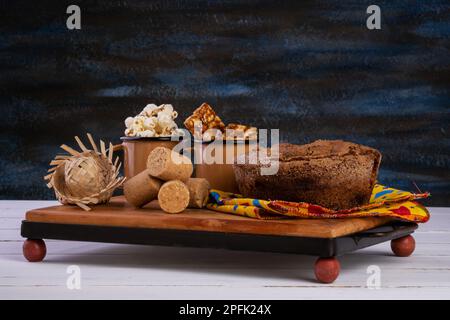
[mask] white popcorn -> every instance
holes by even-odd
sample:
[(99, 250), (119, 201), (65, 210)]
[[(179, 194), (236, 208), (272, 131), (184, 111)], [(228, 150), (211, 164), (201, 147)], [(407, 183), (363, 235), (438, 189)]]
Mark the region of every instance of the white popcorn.
[(125, 120), (125, 124), (126, 128), (130, 128), (134, 120), (134, 118), (132, 117), (127, 117)]
[(168, 137), (174, 135), (182, 135), (182, 131), (178, 129), (178, 127), (174, 120), (178, 115), (171, 104), (164, 104), (157, 106), (154, 104), (148, 104), (137, 116), (126, 118), (125, 123), (126, 128), (125, 133), (126, 136), (146, 137)]
[(131, 136), (132, 137), (136, 136), (136, 132), (132, 129), (131, 128), (127, 128), (125, 131), (125, 135), (127, 136)]
[(153, 117), (146, 118), (144, 121), (144, 127), (147, 129), (154, 129), (156, 126), (158, 122), (158, 120), (157, 118), (152, 116)]
[(161, 127), (165, 127), (170, 125), (173, 121), (171, 115), (168, 114), (163, 112), (159, 112), (157, 117), (157, 121), (158, 121)]
[(147, 116), (152, 116), (154, 112), (154, 111), (159, 107), (154, 104), (148, 104), (142, 111), (140, 114), (140, 115)]
[(154, 137), (155, 135), (155, 131), (153, 130), (146, 130), (139, 133), (140, 138), (141, 137)]
[(172, 131), (172, 129), (168, 127), (166, 127), (162, 129), (161, 134), (163, 136), (167, 136), (171, 135)]
[(172, 105), (170, 104), (164, 104), (159, 107), (162, 107), (162, 111), (166, 113), (172, 114), (174, 110)]
[(145, 117), (141, 116), (136, 116), (133, 121), (130, 128), (137, 132), (142, 131), (143, 131), (144, 127), (144, 123)]

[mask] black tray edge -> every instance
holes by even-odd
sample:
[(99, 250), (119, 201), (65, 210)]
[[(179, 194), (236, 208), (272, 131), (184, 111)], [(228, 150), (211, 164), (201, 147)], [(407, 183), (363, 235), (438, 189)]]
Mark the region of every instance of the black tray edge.
[(32, 222), (24, 220), (21, 226), (21, 236), (30, 239), (50, 239), (76, 241), (168, 246), (230, 249), (235, 250), (271, 252), (301, 254), (325, 257), (341, 256), (340, 255), (411, 234), (418, 227), (416, 223), (396, 222), (351, 235), (335, 238), (318, 238), (287, 236), (216, 232), (172, 229), (158, 229), (87, 225)]

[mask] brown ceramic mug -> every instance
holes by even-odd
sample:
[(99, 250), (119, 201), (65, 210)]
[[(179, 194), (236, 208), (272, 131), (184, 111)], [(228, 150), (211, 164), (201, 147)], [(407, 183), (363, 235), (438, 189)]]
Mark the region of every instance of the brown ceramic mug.
[[(204, 178), (209, 181), (211, 188), (235, 193), (239, 192), (236, 181), (232, 164), (240, 154), (248, 152), (252, 143), (256, 143), (256, 140), (234, 140), (228, 143), (225, 140), (221, 141), (216, 141), (221, 149), (222, 155), (222, 163), (208, 163), (207, 147), (211, 146), (211, 142), (194, 143), (196, 150), (194, 153), (192, 148), (187, 148), (191, 153), (191, 159), (194, 160), (193, 154), (196, 153), (197, 159), (201, 158), (200, 163), (194, 163), (194, 177)], [(122, 143), (114, 146), (114, 151), (123, 150), (124, 154), (124, 173), (125, 177), (130, 178), (145, 170), (148, 156), (153, 149), (160, 146), (173, 149), (180, 141), (173, 141), (169, 138), (147, 138), (121, 137)]]
[(220, 158), (222, 159), (221, 163), (208, 163), (208, 152), (207, 148), (211, 146), (211, 143), (204, 142), (200, 144), (197, 144), (198, 149), (197, 153), (197, 157), (202, 157), (202, 162), (195, 165), (195, 176), (197, 177), (204, 178), (208, 180), (212, 189), (236, 193), (240, 193), (235, 178), (233, 164), (238, 156), (244, 153), (248, 153), (251, 147), (252, 146), (256, 146), (257, 140), (228, 140), (228, 144), (225, 139), (221, 141), (216, 141), (222, 148)]

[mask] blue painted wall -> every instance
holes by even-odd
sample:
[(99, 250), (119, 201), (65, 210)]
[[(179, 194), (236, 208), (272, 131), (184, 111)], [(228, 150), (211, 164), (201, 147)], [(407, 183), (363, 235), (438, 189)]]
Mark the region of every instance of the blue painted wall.
[(71, 142), (74, 135), (88, 132), (117, 143), (123, 131), (123, 120), (149, 103), (172, 103), (180, 114), (180, 122), (203, 101), (208, 101), (227, 122), (238, 121), (266, 128), (281, 128), (282, 139), (294, 143), (304, 143), (320, 138), (339, 138), (373, 146), (381, 150), (384, 156), (379, 181), (400, 188), (413, 189), (413, 183), (433, 194), (428, 204), (450, 206), (450, 51), (450, 1), (375, 1), (382, 8), (382, 30), (369, 31), (366, 27), (366, 8), (374, 1), (255, 1), (241, 0), (219, 1), (105, 1), (76, 2), (82, 9), (82, 31), (69, 31), (66, 27), (66, 8), (72, 1), (16, 1), (1, 3), (0, 64), (1, 145), (0, 166), (0, 198), (5, 199), (20, 199), (54, 198), (42, 180), (48, 164), (61, 143)]

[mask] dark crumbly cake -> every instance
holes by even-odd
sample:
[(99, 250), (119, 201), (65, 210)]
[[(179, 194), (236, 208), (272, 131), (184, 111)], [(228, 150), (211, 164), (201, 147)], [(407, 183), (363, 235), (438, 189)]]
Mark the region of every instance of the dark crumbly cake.
[[(312, 143), (304, 145), (280, 144), (279, 149), (279, 169), (276, 175), (262, 175), (260, 170), (262, 165), (260, 161), (256, 164), (234, 164), (234, 170), (240, 193), (246, 197), (262, 199), (281, 200), (312, 203), (336, 210), (346, 209), (363, 205), (369, 202), (372, 190), (376, 181), (381, 155), (379, 151), (369, 147), (339, 140), (318, 140)], [(255, 151), (245, 157), (256, 157)]]

